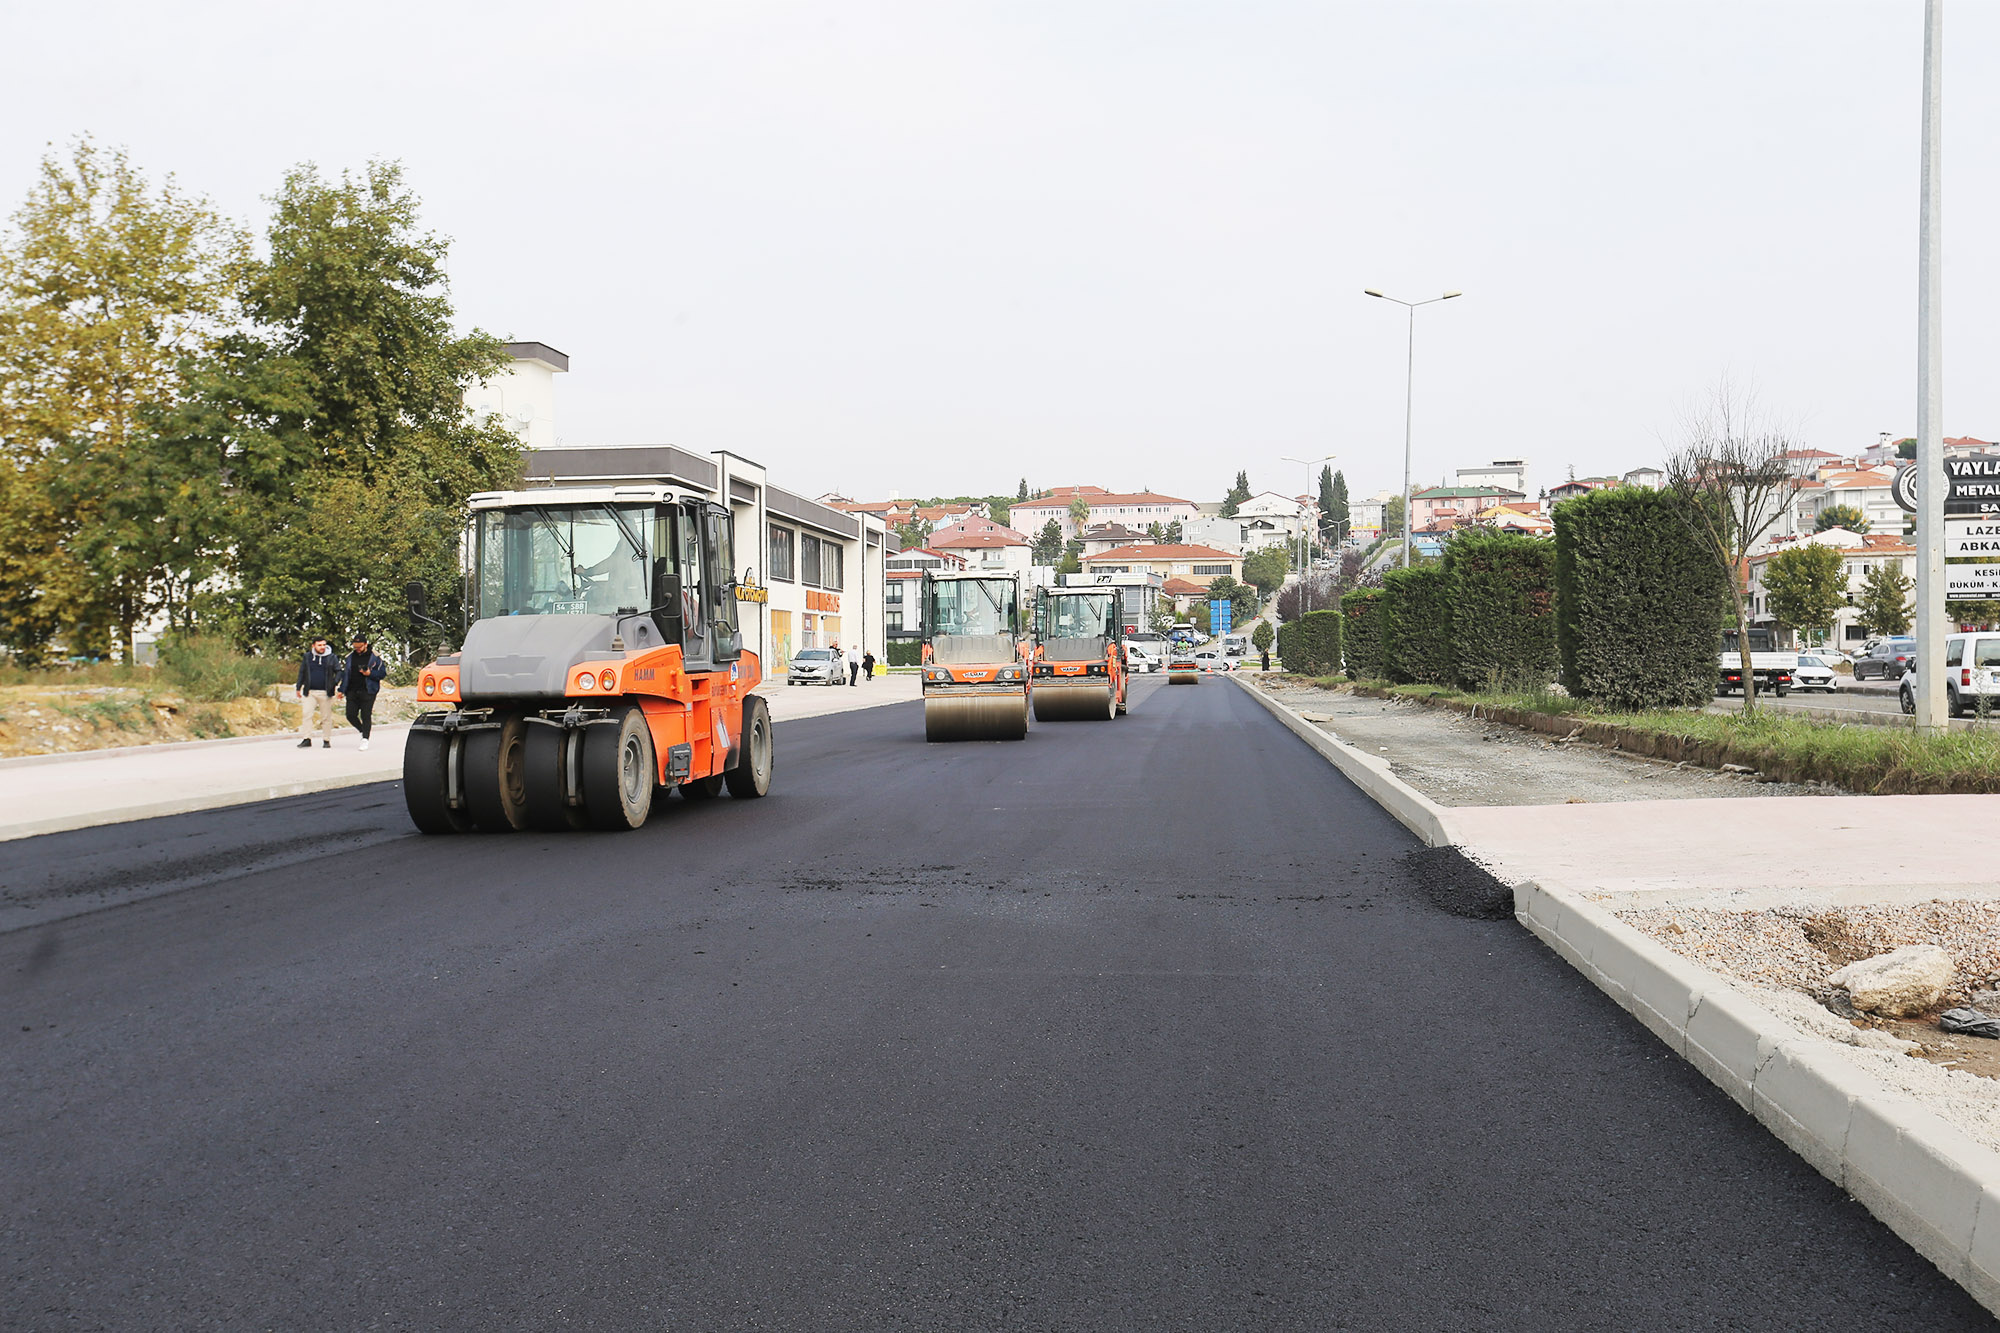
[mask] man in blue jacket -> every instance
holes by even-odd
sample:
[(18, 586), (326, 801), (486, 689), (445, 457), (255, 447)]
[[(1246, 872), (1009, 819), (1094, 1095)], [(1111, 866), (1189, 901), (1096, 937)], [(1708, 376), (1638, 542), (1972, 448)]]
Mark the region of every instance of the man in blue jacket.
[(312, 748), (312, 731), (319, 730), (323, 748), (330, 748), (330, 733), (334, 717), (332, 698), (340, 686), (340, 659), (332, 653), (327, 638), (322, 635), (314, 638), (300, 665), (295, 692), (301, 703), (300, 729), (302, 737), (298, 748)]
[(369, 748), (372, 725), (372, 711), (381, 682), (386, 678), (387, 670), (385, 661), (371, 651), (368, 636), (357, 632), (352, 641), (352, 651), (345, 660), (340, 688), (337, 692), (345, 698), (345, 712), (347, 720), (361, 736), (359, 749), (364, 751)]

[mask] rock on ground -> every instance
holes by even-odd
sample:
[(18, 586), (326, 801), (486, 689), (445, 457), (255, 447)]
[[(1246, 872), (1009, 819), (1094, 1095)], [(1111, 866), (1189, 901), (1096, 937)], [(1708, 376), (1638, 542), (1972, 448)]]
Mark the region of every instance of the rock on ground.
[(1955, 968), (1947, 951), (1934, 945), (1911, 945), (1845, 965), (1827, 978), (1828, 985), (1845, 988), (1858, 1010), (1890, 1017), (1905, 1017), (1922, 1013), (1934, 1006), (1945, 989), (1955, 978)]

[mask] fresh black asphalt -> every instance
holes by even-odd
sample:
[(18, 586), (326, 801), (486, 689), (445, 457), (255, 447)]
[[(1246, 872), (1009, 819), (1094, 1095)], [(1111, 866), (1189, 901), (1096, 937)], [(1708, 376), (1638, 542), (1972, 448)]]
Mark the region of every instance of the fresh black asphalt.
[(917, 704), (782, 723), (774, 794), (762, 801), (666, 802), (636, 834), (425, 838), (410, 832), (393, 785), (0, 844), (0, 1118), (6, 1329), (1142, 1330), (1984, 1328), (1992, 1322), (1971, 1300), (1511, 921), (1458, 916), (1428, 877), (1450, 872), (1233, 685), (1147, 683), (1118, 722), (1038, 725), (1026, 742), (926, 746)]

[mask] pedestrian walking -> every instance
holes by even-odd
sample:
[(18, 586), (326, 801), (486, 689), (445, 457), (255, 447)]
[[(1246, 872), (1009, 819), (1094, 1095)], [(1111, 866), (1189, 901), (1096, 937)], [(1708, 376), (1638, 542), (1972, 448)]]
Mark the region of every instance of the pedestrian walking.
[(372, 727), (372, 711), (379, 688), (387, 673), (386, 664), (380, 656), (372, 652), (368, 637), (357, 632), (352, 641), (352, 649), (344, 663), (339, 694), (345, 698), (345, 714), (348, 722), (360, 735), (359, 750), (369, 750)]
[(861, 669), (863, 678), (872, 680), (875, 667), (875, 660), (871, 651), (865, 651), (862, 658)]
[(849, 676), (848, 683), (850, 687), (857, 685), (861, 664), (861, 655), (857, 648), (850, 646), (845, 650), (844, 660)]
[(301, 661), (294, 693), (301, 703), (300, 740), (298, 748), (311, 748), (313, 730), (319, 731), (323, 748), (330, 748), (330, 734), (334, 717), (333, 698), (340, 685), (340, 659), (333, 654), (327, 638), (322, 635), (313, 637), (310, 648)]
[(1270, 656), (1268, 648), (1261, 651), (1261, 670), (1268, 673), (1270, 669)]

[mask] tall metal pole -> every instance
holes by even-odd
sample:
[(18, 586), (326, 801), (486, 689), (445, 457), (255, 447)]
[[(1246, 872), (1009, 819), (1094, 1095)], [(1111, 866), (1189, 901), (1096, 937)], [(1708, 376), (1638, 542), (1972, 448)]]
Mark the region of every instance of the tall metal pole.
[(1942, 0), (1926, 0), (1924, 53), (1919, 248), (1918, 414), (1915, 461), (1917, 480), (1916, 544), (1918, 576), (1916, 582), (1917, 641), (1916, 726), (1920, 731), (1941, 732), (1948, 728), (1942, 657), (1945, 622), (1944, 510), (1947, 485), (1943, 464), (1942, 424), (1941, 229), (1941, 142)]
[(1408, 569), (1412, 551), (1411, 480), (1412, 457), (1411, 448), (1411, 429), (1413, 396), (1414, 322), (1415, 304), (1408, 307), (1408, 341), (1406, 363), (1406, 423), (1403, 496), (1404, 506), (1402, 521), (1404, 532), (1402, 567)]

